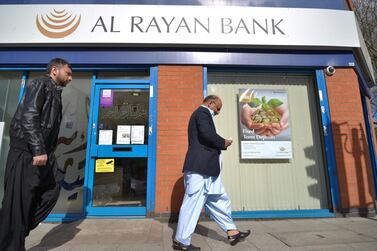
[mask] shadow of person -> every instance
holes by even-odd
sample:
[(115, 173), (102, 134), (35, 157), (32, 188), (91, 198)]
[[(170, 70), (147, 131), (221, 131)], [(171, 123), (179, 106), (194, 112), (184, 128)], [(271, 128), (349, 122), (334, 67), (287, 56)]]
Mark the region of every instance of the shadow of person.
[(63, 245), (65, 243), (71, 240), (75, 237), (77, 233), (81, 231), (77, 226), (81, 224), (82, 220), (77, 220), (77, 221), (61, 223), (53, 228), (47, 233), (45, 235), (41, 240), (40, 243), (35, 246), (27, 250), (30, 251), (39, 251), (44, 250), (42, 251), (53, 249)]
[[(82, 230), (77, 227), (84, 221), (81, 217), (79, 220), (73, 220), (72, 218), (64, 217), (62, 219), (62, 223), (59, 224), (46, 233), (38, 244), (34, 246), (29, 248), (28, 251), (44, 251), (53, 249), (63, 245), (73, 239), (74, 239), (77, 234)], [(69, 204), (71, 205), (67, 208), (67, 212), (73, 211), (73, 204)], [(84, 194), (92, 191), (84, 186)]]
[(201, 224), (197, 224), (195, 231), (195, 233), (196, 233), (205, 237), (207, 237), (214, 240), (221, 241), (227, 244), (229, 243), (226, 237), (226, 235), (221, 235), (212, 229), (209, 228)]
[(168, 221), (168, 226), (173, 230), (172, 237), (172, 241), (174, 238), (176, 233), (176, 229), (178, 220), (180, 207), (182, 203), (184, 194), (184, 190), (183, 177), (180, 177), (175, 183), (173, 189), (172, 188), (171, 198), (170, 215)]

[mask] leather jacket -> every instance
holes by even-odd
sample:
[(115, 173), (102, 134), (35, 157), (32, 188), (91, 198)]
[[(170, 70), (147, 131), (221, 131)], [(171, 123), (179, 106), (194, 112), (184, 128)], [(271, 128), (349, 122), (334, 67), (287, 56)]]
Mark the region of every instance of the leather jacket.
[(44, 76), (33, 80), (25, 85), (25, 92), (22, 100), (19, 104), (10, 125), (10, 145), (16, 147), (20, 145), (26, 146), (32, 154), (34, 156), (45, 154), (50, 154), (56, 146), (62, 117), (62, 104), (61, 97), (62, 87), (58, 86), (50, 76)]

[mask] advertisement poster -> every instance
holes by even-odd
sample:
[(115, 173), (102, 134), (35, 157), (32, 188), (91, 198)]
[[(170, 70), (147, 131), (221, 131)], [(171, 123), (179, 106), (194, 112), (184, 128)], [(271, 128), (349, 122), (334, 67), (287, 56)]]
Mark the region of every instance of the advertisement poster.
[(239, 106), (241, 159), (292, 159), (292, 151), (291, 132), (289, 122), (288, 95), (286, 90), (252, 89), (239, 89)]
[(103, 89), (102, 91), (101, 89), (100, 100), (100, 106), (103, 107), (111, 107), (113, 104), (113, 91), (110, 89)]

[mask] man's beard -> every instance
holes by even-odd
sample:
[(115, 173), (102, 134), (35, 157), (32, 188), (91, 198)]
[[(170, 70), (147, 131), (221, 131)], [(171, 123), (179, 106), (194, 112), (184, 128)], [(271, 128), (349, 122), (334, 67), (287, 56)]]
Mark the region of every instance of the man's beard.
[(68, 83), (68, 81), (66, 81), (62, 80), (60, 76), (58, 76), (57, 81), (59, 86), (65, 87)]

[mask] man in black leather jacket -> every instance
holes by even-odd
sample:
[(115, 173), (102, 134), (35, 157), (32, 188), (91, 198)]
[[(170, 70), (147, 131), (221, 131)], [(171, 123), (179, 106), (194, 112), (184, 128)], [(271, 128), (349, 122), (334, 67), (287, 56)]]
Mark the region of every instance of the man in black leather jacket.
[(11, 122), (10, 129), (10, 148), (7, 161), (4, 182), (4, 196), (0, 213), (0, 251), (16, 251), (25, 250), (25, 238), (29, 233), (33, 229), (48, 216), (56, 203), (60, 191), (59, 180), (63, 175), (58, 169), (53, 151), (56, 146), (62, 117), (62, 107), (61, 94), (62, 90), (72, 79), (72, 69), (69, 63), (63, 59), (55, 58), (50, 61), (47, 67), (47, 74), (28, 83), (25, 87), (25, 93)]

